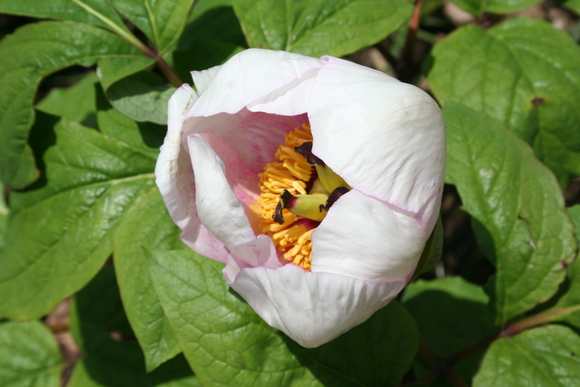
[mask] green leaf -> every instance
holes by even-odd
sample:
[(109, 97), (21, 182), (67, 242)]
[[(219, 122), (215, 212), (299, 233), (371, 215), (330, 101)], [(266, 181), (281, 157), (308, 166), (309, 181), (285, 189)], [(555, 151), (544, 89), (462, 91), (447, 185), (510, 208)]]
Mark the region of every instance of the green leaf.
[[(483, 339), (496, 331), (493, 321), (486, 306), (489, 299), (481, 287), (470, 283), (459, 277), (448, 277), (443, 279), (428, 281), (420, 280), (407, 286), (402, 298), (403, 304), (413, 316), (417, 322), (421, 337), (425, 340), (442, 356), (449, 356)], [(471, 380), (478, 368), (483, 354), (482, 350), (453, 367), (463, 380)], [(415, 367), (417, 375), (421, 375), (427, 370), (417, 361)]]
[(554, 171), (561, 185), (566, 186), (570, 176), (580, 175), (580, 110), (576, 108), (580, 103), (580, 47), (565, 33), (544, 22), (530, 19), (512, 19), (486, 31), (473, 25), (461, 28), (438, 44), (433, 51), (434, 65), (427, 75), (432, 89), (443, 105), (454, 100), (501, 121), (532, 146), (538, 157)]
[(213, 40), (232, 44), (238, 46), (246, 46), (246, 41), (238, 20), (234, 12), (232, 5), (232, 0), (196, 0), (194, 4), (185, 29), (179, 40), (177, 49), (180, 51), (185, 51), (191, 48), (196, 40)]
[(64, 365), (56, 340), (48, 328), (38, 321), (29, 322), (5, 322), (0, 324), (0, 385), (8, 387), (58, 387), (60, 383), (60, 374)]
[(98, 60), (98, 74), (104, 91), (106, 92), (111, 85), (120, 80), (147, 68), (155, 64), (155, 60), (152, 58), (142, 56), (130, 55), (125, 56), (103, 57)]
[(0, 0), (0, 13), (4, 13), (21, 15), (44, 19), (69, 20), (112, 29), (111, 24), (117, 29), (122, 29), (128, 31), (108, 0), (87, 0), (83, 1), (65, 0), (45, 0), (41, 1), (35, 0)]
[[(568, 277), (570, 285), (567, 291), (553, 308), (545, 312), (550, 321), (561, 321), (569, 323), (580, 329), (580, 259), (577, 257), (573, 264), (568, 269)], [(576, 205), (568, 208), (568, 212), (574, 224), (576, 232), (576, 237), (577, 241), (580, 241), (580, 205)]]
[(11, 188), (22, 188), (35, 180), (38, 176), (38, 172), (35, 168), (32, 152), (27, 143), (28, 134), (34, 119), (32, 107), (37, 86), (41, 78), (55, 71), (74, 65), (92, 66), (99, 57), (104, 55), (113, 56), (126, 54), (139, 55), (139, 51), (120, 38), (104, 30), (84, 24), (69, 22), (44, 22), (24, 26), (0, 42), (0, 82), (0, 160), (0, 179)]
[(66, 88), (55, 88), (50, 91), (48, 95), (34, 107), (38, 110), (55, 116), (59, 116), (91, 127), (95, 126), (96, 105), (96, 100), (95, 85), (98, 81), (96, 74), (92, 71), (75, 84)]
[(165, 53), (170, 50), (182, 34), (193, 0), (142, 0), (138, 1), (132, 0), (113, 0), (116, 9), (141, 30), (149, 39), (160, 55)]
[(176, 358), (151, 373), (145, 371), (143, 355), (132, 333), (123, 310), (116, 283), (114, 269), (107, 265), (88, 285), (75, 296), (70, 312), (70, 328), (75, 341), (83, 353), (83, 357), (75, 366), (69, 387), (90, 387), (95, 386), (120, 387), (133, 386), (154, 387), (198, 387), (199, 383), (183, 358)]
[(141, 72), (121, 80), (113, 84), (106, 90), (106, 94), (109, 101), (114, 107), (135, 121), (143, 122), (145, 121), (160, 124), (167, 124), (167, 106), (169, 99), (176, 89), (175, 87), (167, 87), (163, 85), (163, 81), (160, 77), (153, 73)]
[(538, 303), (546, 300), (556, 292), (565, 275), (565, 267), (573, 260), (577, 246), (572, 225), (564, 207), (562, 194), (552, 173), (534, 157), (532, 150), (512, 132), (505, 130), (502, 123), (462, 105), (449, 102), (444, 110), (448, 139), (448, 157), (446, 182), (456, 185), (465, 210), (472, 215), (474, 229), (480, 246), (497, 268), (497, 273), (489, 282), (486, 289), (492, 297), (492, 303), (498, 324), (531, 308)]
[(175, 71), (181, 79), (191, 80), (190, 72), (194, 70), (198, 71), (210, 68), (224, 63), (234, 55), (244, 50), (244, 48), (238, 45), (230, 43), (210, 40), (197, 40), (192, 43), (192, 47), (185, 51), (174, 51), (172, 54), (172, 64)]
[(63, 121), (55, 127), (57, 142), (45, 155), (48, 183), (40, 189), (11, 195), (11, 209), (14, 213), (9, 222), (6, 238), (7, 245), (0, 255), (0, 300), (0, 315), (15, 319), (40, 317), (51, 310), (60, 300), (81, 288), (99, 269), (112, 252), (113, 235), (124, 213), (138, 196), (148, 191), (154, 184), (153, 170), (156, 159), (149, 154), (72, 122)]
[(159, 149), (163, 142), (167, 130), (166, 126), (163, 126), (150, 123), (137, 123), (124, 115), (115, 109), (109, 109), (107, 110), (102, 110), (97, 113), (97, 119), (99, 130), (104, 134), (125, 143), (131, 147), (142, 151), (155, 160), (159, 153)]
[(495, 342), (486, 354), (478, 374), (474, 380), (474, 387), (497, 386), (559, 386), (566, 387), (575, 385), (580, 378), (580, 337), (567, 327), (551, 325), (524, 332), (514, 337), (503, 338)]
[[(410, 365), (418, 345), (417, 331), (413, 320), (399, 304), (393, 302), (365, 322), (332, 342), (315, 349), (305, 349), (263, 322), (227, 285), (221, 273), (223, 264), (200, 256), (190, 250), (169, 252), (157, 251), (148, 251), (152, 279), (164, 310), (188, 361), (203, 385), (233, 385), (237, 386), (286, 385), (314, 386), (319, 385), (345, 386), (358, 385), (394, 386), (398, 383)], [(389, 365), (384, 367), (376, 364)]]
[(399, 28), (411, 15), (413, 6), (404, 0), (392, 0), (387, 2), (380, 0), (306, 0), (298, 2), (289, 0), (233, 0), (234, 9), (240, 21), (249, 46), (288, 51), (316, 57), (324, 55), (342, 56), (378, 42)]
[(123, 302), (129, 320), (145, 356), (148, 372), (152, 370), (181, 351), (169, 325), (168, 321), (161, 306), (149, 275), (148, 264), (143, 248), (168, 250), (178, 248), (185, 248), (179, 238), (180, 230), (173, 222), (169, 216), (158, 189), (154, 187), (147, 193), (139, 198), (127, 212), (119, 226), (114, 239), (114, 250), (115, 268)]
[(452, 0), (455, 4), (464, 10), (475, 15), (481, 15), (486, 12), (495, 13), (508, 13), (520, 10), (539, 2), (541, 0)]
[(3, 249), (6, 243), (5, 237), (9, 212), (10, 212), (5, 199), (4, 190), (4, 186), (0, 181), (0, 254)]
[(580, 14), (580, 0), (557, 0), (565, 6), (571, 9), (577, 13), (578, 14)]

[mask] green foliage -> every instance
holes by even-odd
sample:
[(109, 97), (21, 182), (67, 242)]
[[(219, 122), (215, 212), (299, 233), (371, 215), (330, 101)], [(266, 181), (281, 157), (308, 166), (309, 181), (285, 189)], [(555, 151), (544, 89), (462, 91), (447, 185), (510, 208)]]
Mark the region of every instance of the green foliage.
[(474, 380), (474, 387), (491, 386), (569, 386), (576, 384), (580, 377), (580, 359), (577, 354), (580, 353), (580, 338), (569, 328), (552, 325), (531, 330), (514, 337), (500, 339), (491, 346), (482, 363), (480, 371)]
[(456, 185), (462, 199), (464, 209), (472, 215), (474, 227), (480, 246), (497, 268), (497, 273), (488, 283), (486, 289), (490, 294), (495, 317), (498, 324), (526, 311), (555, 294), (566, 273), (564, 267), (574, 259), (577, 246), (572, 225), (563, 204), (561, 192), (554, 177), (547, 168), (536, 159), (531, 149), (498, 121), (460, 104), (449, 102), (444, 110), (448, 136), (448, 164), (446, 181)]
[[(252, 386), (394, 386), (398, 385), (573, 386), (580, 378), (580, 262), (577, 258), (580, 235), (580, 209), (577, 178), (580, 174), (580, 51), (576, 39), (580, 24), (572, 15), (559, 20), (562, 5), (579, 13), (579, 0), (541, 3), (552, 23), (512, 16), (539, 0), (452, 0), (476, 18), (472, 24), (456, 28), (440, 9), (444, 0), (299, 0), (0, 0), (0, 91), (0, 386), (62, 386), (73, 367), (68, 387), (124, 386), (192, 387), (221, 385)], [(447, 183), (455, 185), (459, 198), (446, 190), (442, 215), (402, 296), (347, 333), (315, 349), (306, 349), (267, 324), (225, 282), (220, 263), (198, 255), (185, 247), (155, 184), (154, 167), (166, 133), (167, 100), (183, 82), (191, 83), (189, 72), (218, 66), (247, 47), (271, 48), (314, 56), (335, 55), (380, 69), (392, 69), (403, 79), (421, 82), (443, 107), (448, 137)], [(66, 297), (72, 297), (69, 331), (80, 351), (74, 355), (64, 352), (60, 328), (39, 320)], [(457, 236), (449, 234), (463, 226), (462, 217), (469, 217), (480, 250), (457, 256)], [(474, 275), (461, 265), (474, 267), (479, 252), (494, 265)], [(464, 211), (457, 215), (451, 203), (460, 201)], [(452, 273), (449, 277), (433, 279), (434, 271)], [(566, 25), (571, 36), (553, 25)], [(565, 209), (562, 190), (571, 205)], [(434, 269), (443, 250), (443, 261)]]
[(0, 385), (10, 387), (56, 387), (60, 385), (59, 379), (64, 363), (59, 351), (56, 341), (50, 331), (41, 323), (36, 321), (28, 322), (8, 322), (0, 323)]
[(233, 0), (234, 9), (239, 18), (250, 47), (257, 47), (288, 51), (316, 57), (324, 55), (340, 56), (354, 52), (359, 48), (376, 43), (393, 32), (409, 18), (412, 8), (405, 0), (380, 1), (340, 0), (308, 0), (299, 2), (287, 0)]
[(107, 265), (93, 280), (90, 284), (75, 296), (71, 312), (71, 328), (75, 341), (81, 349), (83, 357), (75, 366), (69, 386), (78, 387), (104, 386), (111, 387), (139, 386), (148, 387), (197, 387), (201, 385), (188, 369), (183, 366), (184, 358), (176, 358), (151, 373), (146, 373), (142, 353), (133, 335), (123, 310), (116, 283), (114, 269)]
[[(428, 281), (420, 280), (408, 286), (403, 296), (402, 302), (418, 323), (420, 335), (427, 342), (442, 356), (449, 356), (481, 340), (494, 333), (497, 329), (493, 324), (493, 319), (486, 306), (489, 299), (481, 287), (467, 282), (459, 277), (449, 277), (444, 279)], [(459, 375), (465, 380), (470, 380), (477, 370), (484, 352), (480, 350), (476, 355), (461, 363), (455, 367)], [(424, 374), (425, 368), (421, 363), (416, 361), (414, 367), (418, 374)], [(445, 385), (443, 380), (439, 382)]]
[(26, 26), (1, 41), (0, 48), (0, 55), (3, 59), (0, 63), (0, 99), (0, 177), (5, 184), (13, 188), (22, 188), (35, 180), (38, 176), (38, 172), (35, 168), (32, 152), (27, 142), (29, 130), (34, 120), (32, 105), (37, 85), (41, 78), (60, 69), (77, 64), (85, 66), (92, 66), (100, 56), (112, 56), (125, 54), (138, 55), (138, 51), (118, 37), (103, 30), (84, 24), (68, 22), (46, 22)]
[(457, 5), (464, 10), (475, 15), (480, 15), (485, 12), (500, 13), (507, 13), (520, 10), (539, 2), (539, 0), (451, 0)]
[[(115, 265), (118, 280), (127, 316), (143, 350), (149, 372), (163, 362), (181, 352), (160, 303), (150, 278), (144, 249), (180, 249), (185, 247), (179, 239), (180, 231), (175, 225), (169, 216), (157, 188), (153, 188), (148, 192), (141, 196), (129, 210), (121, 222), (114, 239)], [(135, 233), (135, 224), (142, 224), (139, 233)]]
[[(186, 357), (202, 384), (247, 386), (262, 385), (285, 385), (291, 382), (303, 386), (331, 385), (336, 386), (364, 385), (369, 386), (395, 386), (408, 368), (417, 348), (417, 332), (414, 322), (406, 311), (394, 302), (376, 314), (370, 319), (332, 342), (315, 349), (304, 349), (266, 324), (226, 284), (221, 273), (223, 264), (205, 258), (189, 250), (181, 251), (148, 251), (153, 282), (167, 316)], [(389, 367), (374, 368), (371, 364), (389, 364)]]
[(430, 83), (437, 97), (445, 105), (450, 101), (457, 101), (502, 122), (532, 146), (538, 157), (555, 172), (562, 186), (566, 185), (570, 177), (580, 175), (580, 111), (575, 107), (580, 105), (580, 49), (572, 39), (544, 22), (527, 19), (512, 19), (488, 30), (473, 26), (461, 28), (437, 45), (433, 51), (433, 65), (428, 74)]
[(83, 287), (102, 265), (112, 252), (112, 240), (114, 232), (124, 213), (138, 196), (148, 191), (153, 185), (153, 175), (151, 171), (155, 162), (155, 157), (118, 140), (113, 139), (69, 121), (61, 121), (55, 128), (57, 141), (55, 146), (49, 149), (45, 157), (48, 183), (41, 189), (12, 195), (14, 216), (10, 220), (6, 238), (11, 241), (2, 252), (0, 259), (3, 269), (0, 275), (0, 298), (5, 300), (0, 306), (0, 314), (14, 319), (39, 317), (47, 313), (63, 298)]

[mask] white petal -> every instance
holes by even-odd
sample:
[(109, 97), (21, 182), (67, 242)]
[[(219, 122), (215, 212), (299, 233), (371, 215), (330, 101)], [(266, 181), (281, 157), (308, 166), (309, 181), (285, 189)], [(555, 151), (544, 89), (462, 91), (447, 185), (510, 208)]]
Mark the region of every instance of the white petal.
[(319, 70), (310, 101), (309, 116), (314, 140), (313, 153), (317, 155), (350, 185), (366, 194), (388, 202), (401, 209), (415, 213), (428, 235), (436, 222), (443, 182), (446, 152), (444, 124), (438, 104), (423, 91), (411, 85), (402, 83), (380, 72), (336, 58), (326, 58), (329, 62)]
[(326, 273), (306, 272), (298, 266), (289, 264), (277, 269), (257, 268), (243, 269), (231, 285), (234, 290), (239, 293), (268, 324), (282, 331), (304, 347), (317, 347), (337, 337), (351, 328), (365, 321), (376, 311), (384, 306), (400, 292), (404, 286), (405, 282), (371, 283), (354, 278)]
[(302, 77), (270, 93), (264, 97), (248, 105), (247, 108), (252, 111), (291, 116), (301, 114), (307, 112), (308, 106), (310, 99), (311, 91), (319, 69), (315, 68), (306, 72)]
[(309, 70), (321, 67), (325, 61), (287, 52), (255, 49), (249, 49), (235, 55), (221, 67), (201, 97), (189, 113), (188, 117), (210, 116), (220, 113), (236, 113), (249, 104), (298, 79)]
[(156, 181), (173, 221), (180, 227), (183, 232), (181, 236), (184, 243), (199, 253), (210, 258), (223, 262), (227, 261), (229, 254), (225, 246), (203, 227), (197, 216), (195, 201), (195, 191), (194, 178), (190, 158), (183, 148), (181, 140), (183, 121), (188, 110), (197, 99), (197, 95), (189, 85), (183, 85), (174, 93), (168, 104), (168, 130), (158, 158), (155, 170)]
[(215, 66), (206, 70), (198, 71), (192, 71), (191, 74), (194, 84), (197, 90), (197, 94), (200, 95), (204, 93), (207, 89), (213, 80), (219, 72), (222, 66)]
[(210, 232), (232, 252), (236, 247), (255, 240), (255, 235), (245, 214), (243, 206), (236, 197), (229, 185), (225, 175), (225, 167), (222, 161), (215, 153), (211, 146), (197, 135), (189, 135), (187, 139), (195, 178), (197, 215), (206, 229)]
[(355, 277), (373, 282), (406, 281), (407, 277), (414, 271), (426, 242), (424, 231), (414, 216), (377, 199), (367, 196), (356, 190), (351, 190), (334, 203), (325, 218), (312, 235), (313, 248), (312, 253), (312, 272), (326, 272)]

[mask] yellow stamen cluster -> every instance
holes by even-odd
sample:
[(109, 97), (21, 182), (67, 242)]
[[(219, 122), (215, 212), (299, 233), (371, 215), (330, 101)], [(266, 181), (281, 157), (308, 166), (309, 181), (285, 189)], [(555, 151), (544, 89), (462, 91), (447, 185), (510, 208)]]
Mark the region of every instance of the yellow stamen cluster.
[(306, 187), (311, 178), (314, 168), (308, 163), (304, 157), (295, 151), (295, 147), (312, 140), (309, 124), (303, 124), (301, 128), (297, 128), (292, 132), (286, 134), (285, 143), (279, 147), (275, 155), (277, 162), (267, 164), (263, 172), (259, 175), (260, 181), (261, 196), (258, 202), (261, 206), (259, 226), (263, 233), (270, 236), (273, 240), (276, 247), (283, 252), (283, 257), (289, 262), (302, 267), (306, 270), (310, 270), (312, 246), (311, 235), (314, 229), (309, 229), (298, 222), (298, 217), (287, 210), (283, 209), (284, 224), (280, 225), (272, 219), (281, 195), (287, 189), (292, 195), (307, 194)]

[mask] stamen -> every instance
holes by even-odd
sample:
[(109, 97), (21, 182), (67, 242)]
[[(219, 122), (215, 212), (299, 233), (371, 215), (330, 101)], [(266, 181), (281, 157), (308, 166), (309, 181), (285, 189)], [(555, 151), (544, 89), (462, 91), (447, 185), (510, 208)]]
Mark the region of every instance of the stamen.
[(260, 175), (260, 181), (261, 195), (258, 202), (261, 206), (260, 219), (260, 227), (263, 233), (270, 236), (286, 261), (299, 266), (310, 271), (312, 246), (311, 235), (318, 224), (316, 221), (298, 216), (290, 212), (280, 200), (280, 196), (286, 191), (292, 196), (308, 194), (307, 186), (316, 176), (316, 172), (312, 165), (300, 154), (294, 149), (307, 142), (313, 142), (309, 124), (303, 124), (301, 128), (297, 128), (293, 131), (286, 134), (285, 143), (279, 147), (275, 155), (277, 162), (269, 163)]

